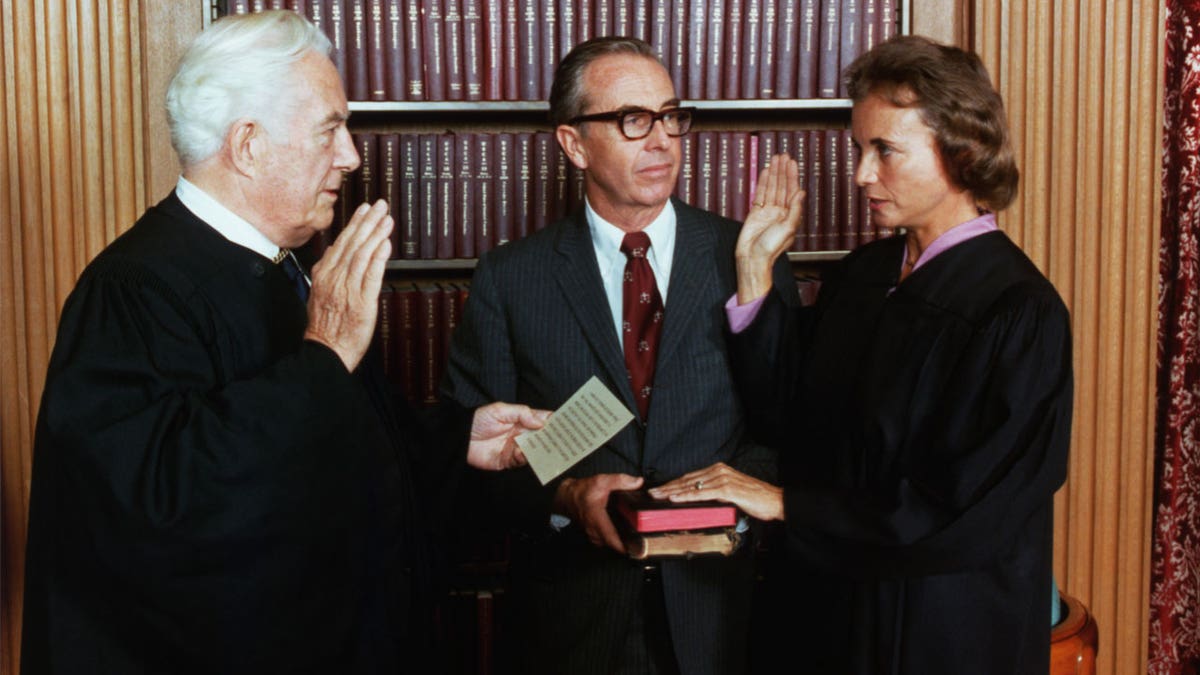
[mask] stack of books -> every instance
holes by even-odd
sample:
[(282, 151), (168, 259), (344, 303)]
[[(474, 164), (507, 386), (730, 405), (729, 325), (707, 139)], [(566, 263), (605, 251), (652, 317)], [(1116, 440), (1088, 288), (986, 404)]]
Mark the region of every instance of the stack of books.
[(643, 490), (612, 492), (609, 503), (610, 515), (621, 534), (629, 557), (636, 559), (667, 557), (691, 557), (701, 555), (731, 555), (739, 548), (744, 538), (744, 526), (739, 526), (740, 515), (737, 508), (730, 504), (714, 501), (679, 503), (655, 499)]

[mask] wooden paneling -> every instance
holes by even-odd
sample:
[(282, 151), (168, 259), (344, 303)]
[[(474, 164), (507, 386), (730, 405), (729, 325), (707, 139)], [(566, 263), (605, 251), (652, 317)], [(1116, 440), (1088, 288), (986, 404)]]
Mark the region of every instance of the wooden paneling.
[(976, 0), (973, 40), (1006, 101), (1022, 173), (1022, 192), (1016, 204), (1001, 216), (1002, 227), (1025, 249), (1055, 283), (1072, 311), (1075, 342), (1076, 399), (1074, 434), (1068, 482), (1056, 500), (1055, 572), (1061, 586), (1088, 605), (1099, 624), (1098, 674), (1144, 672), (1147, 654), (1148, 573), (1152, 486), (1156, 256), (1160, 205), (1163, 14), (1159, 3), (1136, 0), (1058, 0), (1043, 3)]
[[(3, 556), (0, 560), (0, 673), (16, 673), (19, 660), (20, 610), (33, 428), (60, 307), (86, 262), (134, 221), (150, 201), (164, 195), (176, 173), (161, 111), (166, 80), (184, 42), (200, 29), (200, 3), (138, 0), (39, 0), (0, 3), (0, 128), (4, 170), (0, 177), (0, 328), (0, 438), (0, 495)], [(164, 24), (169, 34), (145, 27), (152, 21)]]

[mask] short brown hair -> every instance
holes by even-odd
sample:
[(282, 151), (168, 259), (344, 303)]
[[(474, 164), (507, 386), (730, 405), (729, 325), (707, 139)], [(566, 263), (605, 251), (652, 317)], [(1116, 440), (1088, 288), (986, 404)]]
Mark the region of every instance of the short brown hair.
[(933, 132), (945, 171), (953, 184), (968, 191), (981, 206), (996, 212), (1008, 206), (1016, 196), (1019, 176), (1010, 142), (1003, 102), (993, 86), (986, 69), (976, 54), (918, 36), (898, 36), (882, 43), (857, 58), (843, 73), (850, 97), (857, 104), (870, 95), (878, 95), (897, 107), (919, 109), (923, 121)]
[(602, 57), (615, 54), (626, 54), (645, 57), (661, 65), (651, 46), (643, 40), (628, 37), (608, 36), (591, 39), (575, 46), (562, 60), (556, 69), (549, 97), (549, 120), (556, 125), (567, 124), (569, 120), (584, 114), (587, 106), (587, 92), (583, 91), (583, 74), (588, 65)]

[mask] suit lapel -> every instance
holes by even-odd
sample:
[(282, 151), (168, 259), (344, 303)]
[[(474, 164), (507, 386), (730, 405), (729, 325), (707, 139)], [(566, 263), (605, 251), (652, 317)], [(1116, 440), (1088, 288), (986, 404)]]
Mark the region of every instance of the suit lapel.
[(567, 227), (562, 228), (555, 246), (557, 255), (553, 272), (569, 308), (581, 326), (585, 337), (611, 383), (615, 384), (616, 392), (631, 410), (636, 409), (624, 362), (623, 350), (614, 331), (611, 312), (600, 275), (594, 249), (583, 211), (579, 210), (573, 215)]
[(694, 329), (693, 325), (707, 295), (704, 291), (710, 284), (715, 282), (713, 265), (703, 262), (711, 259), (716, 242), (716, 235), (713, 228), (701, 217), (701, 212), (674, 201), (677, 218), (675, 248), (664, 319), (663, 331), (656, 361), (656, 373), (660, 373), (675, 355), (682, 340)]

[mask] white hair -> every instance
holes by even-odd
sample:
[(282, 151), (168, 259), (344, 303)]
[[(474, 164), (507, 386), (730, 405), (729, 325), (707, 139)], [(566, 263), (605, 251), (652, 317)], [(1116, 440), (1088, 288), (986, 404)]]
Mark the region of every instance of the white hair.
[(280, 110), (289, 99), (280, 92), (291, 84), (293, 65), (311, 51), (328, 56), (331, 44), (320, 30), (294, 12), (285, 9), (225, 17), (215, 22), (195, 39), (183, 57), (168, 87), (166, 105), (172, 144), (183, 166), (187, 167), (211, 157), (218, 151), (233, 123), (240, 118), (250, 118), (265, 126), (269, 134), (280, 122)]

